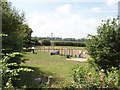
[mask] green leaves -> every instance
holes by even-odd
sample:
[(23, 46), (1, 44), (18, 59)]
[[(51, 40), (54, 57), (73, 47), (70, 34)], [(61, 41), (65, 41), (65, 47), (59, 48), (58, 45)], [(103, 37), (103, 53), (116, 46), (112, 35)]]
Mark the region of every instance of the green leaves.
[(109, 69), (111, 69), (111, 71), (108, 71), (107, 69), (107, 75), (106, 75), (104, 70), (102, 68), (101, 70), (97, 72), (93, 69), (89, 67), (85, 68), (81, 66), (77, 66), (75, 67), (74, 67), (72, 71), (73, 79), (72, 83), (71, 84), (66, 86), (65, 88), (74, 88), (72, 89), (78, 88), (76, 89), (83, 88), (88, 88), (88, 89), (90, 88), (91, 90), (97, 88), (116, 88), (116, 89), (120, 88), (119, 83), (120, 85), (120, 75), (119, 77), (120, 71), (115, 69), (118, 69), (113, 67)]
[(11, 3), (5, 0), (1, 0), (3, 1), (0, 1), (0, 3), (2, 6), (2, 33), (5, 37), (6, 34), (8, 36), (2, 39), (2, 45), (3, 47), (1, 48), (8, 50), (17, 51), (21, 51), (22, 49), (23, 44), (29, 43), (31, 38), (32, 29), (30, 28), (29, 27), (26, 23), (25, 25), (25, 17), (23, 11), (21, 14), (17, 9), (13, 8)]
[(5, 34), (0, 34), (0, 38), (2, 36), (3, 37), (7, 37), (9, 35)]
[(87, 45), (88, 54), (94, 59), (95, 59), (95, 63), (99, 66), (101, 67), (99, 68), (107, 69), (113, 67), (111, 66), (116, 67), (120, 68), (119, 67), (120, 63), (120, 46), (119, 48), (120, 44), (120, 25), (117, 25), (117, 19), (110, 19), (106, 20), (102, 20), (104, 21), (102, 22), (100, 27), (99, 25), (97, 31), (98, 35), (89, 35), (90, 39), (88, 40)]
[(19, 80), (19, 76), (20, 72), (30, 72), (34, 71), (31, 69), (20, 67), (21, 62), (22, 64), (22, 59), (21, 58), (22, 54), (18, 52), (15, 52), (10, 54), (5, 54), (7, 55), (3, 57), (2, 60), (2, 71), (1, 72), (3, 80), (2, 81), (4, 89), (6, 87), (7, 88), (14, 87), (13, 84), (14, 80)]
[(12, 88), (14, 87), (13, 83), (15, 80), (19, 80), (19, 76), (20, 72), (29, 72), (33, 71), (33, 70), (26, 68), (21, 68), (20, 64), (24, 61), (26, 61), (21, 59), (23, 55), (17, 51), (21, 51), (23, 47), (23, 44), (26, 44), (26, 42), (30, 42), (32, 30), (26, 23), (25, 25), (25, 20), (24, 13), (20, 13), (19, 11), (12, 7), (12, 4), (6, 0), (2, 0), (1, 2), (0, 0), (0, 5), (2, 5), (2, 34), (0, 34), (0, 36), (5, 37), (3, 38), (2, 39), (2, 46), (3, 50), (2, 51), (3, 57), (1, 62), (2, 66), (2, 70), (1, 70), (0, 74), (2, 74), (2, 78), (3, 78), (2, 82), (3, 88)]
[(42, 40), (42, 45), (46, 46), (50, 46), (51, 44), (50, 40), (46, 39)]

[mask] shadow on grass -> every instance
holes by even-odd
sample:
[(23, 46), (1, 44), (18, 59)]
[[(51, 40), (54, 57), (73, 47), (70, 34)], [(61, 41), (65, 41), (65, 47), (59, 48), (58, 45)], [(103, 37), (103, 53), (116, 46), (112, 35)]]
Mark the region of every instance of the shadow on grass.
[[(27, 88), (50, 88), (52, 84), (59, 84), (58, 81), (61, 82), (59, 81), (64, 81), (62, 79), (54, 77), (54, 75), (52, 73), (48, 72), (44, 72), (40, 70), (40, 66), (39, 68), (35, 67), (23, 66), (21, 67), (28, 68), (34, 70), (33, 72), (21, 72), (20, 75), (20, 79), (22, 80), (16, 81), (14, 83), (14, 85), (19, 87), (18, 88), (24, 87)], [(54, 78), (50, 81), (52, 83), (49, 85), (45, 84), (48, 82), (48, 77), (51, 76)], [(42, 79), (42, 83), (38, 81), (34, 80), (38, 78), (41, 78)]]

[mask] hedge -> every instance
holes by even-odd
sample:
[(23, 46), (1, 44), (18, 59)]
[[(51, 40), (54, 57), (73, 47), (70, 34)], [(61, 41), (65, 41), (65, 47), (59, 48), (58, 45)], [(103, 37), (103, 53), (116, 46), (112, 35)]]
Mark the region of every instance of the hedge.
[(82, 42), (76, 42), (64, 41), (60, 42), (62, 41), (56, 41), (58, 42), (54, 42), (54, 46), (75, 46), (82, 47), (86, 47), (86, 45)]

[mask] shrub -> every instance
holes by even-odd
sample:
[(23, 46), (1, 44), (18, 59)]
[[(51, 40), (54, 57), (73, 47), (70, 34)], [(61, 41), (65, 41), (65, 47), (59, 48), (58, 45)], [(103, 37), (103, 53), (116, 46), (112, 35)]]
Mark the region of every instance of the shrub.
[(94, 68), (95, 71), (99, 71), (100, 69), (100, 67), (96, 64), (94, 59), (93, 58), (89, 58), (87, 61), (89, 65), (90, 68)]
[(89, 35), (90, 37), (89, 42), (88, 40), (87, 46), (88, 54), (94, 59), (96, 64), (102, 69), (107, 70), (109, 68), (113, 67), (117, 67), (119, 70), (120, 64), (120, 25), (117, 25), (117, 21), (116, 19), (110, 20), (111, 19), (107, 20), (103, 21), (104, 22), (100, 25), (102, 26), (99, 26), (97, 30), (98, 34), (99, 35)]
[(73, 67), (72, 73), (73, 77), (73, 82), (72, 80), (71, 84), (65, 86), (64, 88), (92, 88), (90, 89), (99, 88), (120, 88), (120, 75), (119, 77), (120, 72), (119, 70), (115, 70), (117, 69), (113, 67), (112, 66), (111, 71), (107, 71), (108, 76), (105, 74), (103, 69), (102, 69), (98, 72), (95, 71), (95, 70), (88, 67), (86, 68), (83, 67), (78, 65), (78, 67), (77, 65), (74, 69)]
[(58, 41), (53, 43), (55, 44), (53, 45), (58, 46), (72, 46), (85, 47), (86, 45), (82, 42), (77, 42), (65, 41)]
[(50, 46), (51, 44), (50, 40), (46, 39), (42, 40), (42, 45), (46, 46)]
[(22, 54), (20, 53), (11, 53), (13, 54), (8, 54), (2, 58), (2, 71), (0, 73), (2, 76), (2, 87), (5, 88), (14, 88), (18, 87), (13, 85), (13, 84), (16, 80), (20, 80), (19, 75), (20, 72), (29, 72), (33, 71), (33, 70), (26, 68), (22, 68), (21, 69), (20, 64), (25, 61), (21, 59)]
[(32, 38), (31, 41), (36, 43), (34, 44), (37, 46), (41, 46), (41, 43), (39, 42), (40, 41), (35, 38)]

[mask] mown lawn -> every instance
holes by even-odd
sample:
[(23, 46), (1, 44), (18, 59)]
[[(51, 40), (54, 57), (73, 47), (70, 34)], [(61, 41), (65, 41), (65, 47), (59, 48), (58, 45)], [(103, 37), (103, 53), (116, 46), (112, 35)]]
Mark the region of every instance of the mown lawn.
[(30, 52), (26, 52), (25, 55), (24, 59), (25, 58), (29, 59), (25, 64), (21, 64), (25, 67), (33, 68), (34, 72), (28, 73), (22, 73), (21, 76), (23, 78), (20, 84), (26, 83), (27, 85), (27, 87), (34, 88), (39, 88), (39, 83), (34, 80), (34, 79), (38, 78), (51, 76), (53, 77), (53, 81), (51, 87), (55, 88), (56, 87), (61, 87), (65, 85), (66, 83), (70, 83), (71, 80), (72, 82), (72, 76), (70, 74), (72, 69), (75, 65), (80, 64), (86, 66), (87, 66), (87, 63), (76, 62), (72, 61), (67, 61), (65, 56), (53, 55), (51, 57), (50, 53), (44, 52), (35, 51), (36, 53), (34, 54)]

